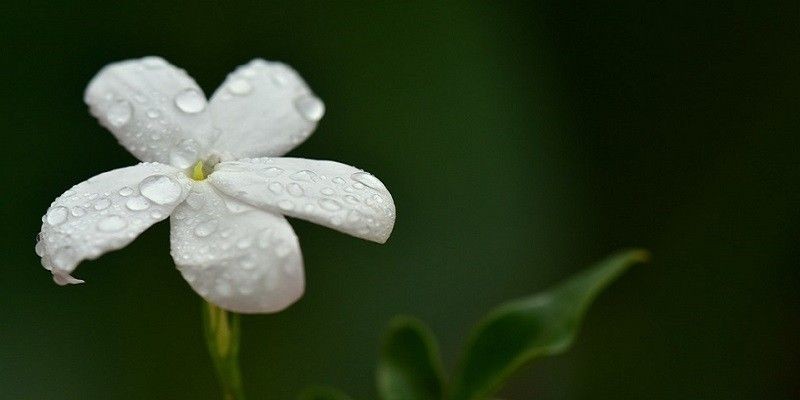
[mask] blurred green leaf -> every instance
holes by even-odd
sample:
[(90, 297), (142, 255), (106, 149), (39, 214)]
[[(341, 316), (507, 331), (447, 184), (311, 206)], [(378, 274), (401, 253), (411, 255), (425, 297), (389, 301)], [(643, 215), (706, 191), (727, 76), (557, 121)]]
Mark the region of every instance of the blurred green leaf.
[(351, 397), (336, 389), (328, 387), (313, 387), (304, 390), (298, 397), (298, 400), (352, 400)]
[(422, 322), (410, 317), (395, 317), (389, 325), (388, 331), (382, 345), (376, 379), (379, 395), (384, 400), (438, 400), (442, 398), (442, 368), (439, 354), (435, 339), (429, 330)]
[(485, 399), (496, 391), (512, 372), (525, 363), (540, 356), (557, 354), (566, 350), (574, 339), (585, 311), (598, 293), (629, 267), (637, 263), (646, 262), (650, 255), (642, 249), (619, 252), (548, 291), (502, 305), (490, 313), (471, 333), (461, 362), (454, 378), (449, 400), (472, 400)]

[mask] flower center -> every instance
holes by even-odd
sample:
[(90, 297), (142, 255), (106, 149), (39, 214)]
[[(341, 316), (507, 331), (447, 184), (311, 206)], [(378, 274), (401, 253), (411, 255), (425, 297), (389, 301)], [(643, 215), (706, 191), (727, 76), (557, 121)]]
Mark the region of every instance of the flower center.
[(200, 160), (193, 167), (191, 176), (193, 180), (200, 181), (205, 180), (207, 175), (205, 170), (204, 169), (204, 164), (202, 160)]
[(204, 159), (197, 160), (195, 164), (186, 171), (187, 175), (192, 179), (196, 181), (202, 181), (206, 179), (209, 175), (213, 173), (215, 167), (220, 161), (220, 157), (214, 154)]

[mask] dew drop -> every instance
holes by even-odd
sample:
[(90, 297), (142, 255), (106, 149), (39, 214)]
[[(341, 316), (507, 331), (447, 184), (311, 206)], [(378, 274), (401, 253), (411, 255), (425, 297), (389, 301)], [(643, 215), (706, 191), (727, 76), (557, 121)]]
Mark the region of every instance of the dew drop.
[(346, 202), (353, 204), (358, 204), (360, 203), (358, 199), (355, 196), (351, 195), (346, 195), (344, 198)]
[(201, 193), (194, 191), (187, 196), (186, 201), (190, 208), (197, 210), (202, 209), (205, 204), (205, 199)]
[(291, 210), (294, 208), (294, 204), (291, 201), (287, 200), (283, 200), (278, 203), (279, 208), (286, 211)]
[(288, 256), (291, 251), (291, 247), (288, 243), (282, 241), (282, 242), (278, 243), (275, 248), (275, 253), (277, 256), (282, 258)]
[(166, 65), (166, 64), (165, 60), (159, 57), (155, 56), (147, 56), (149, 57), (144, 57), (141, 61), (142, 65), (146, 66), (145, 67), (153, 69), (161, 67)]
[(38, 256), (41, 257), (44, 255), (45, 251), (46, 250), (44, 241), (41, 240), (37, 242), (35, 246), (35, 251)]
[(366, 172), (358, 172), (351, 175), (351, 179), (355, 180), (355, 181), (373, 189), (378, 190), (386, 190), (385, 186), (374, 176)]
[(275, 167), (270, 167), (265, 170), (266, 176), (271, 177), (277, 176), (283, 173), (284, 171), (283, 169)]
[(127, 200), (126, 205), (127, 208), (133, 211), (139, 211), (144, 210), (150, 207), (150, 203), (149, 203), (148, 199), (142, 196), (136, 196)]
[(149, 118), (154, 119), (160, 117), (160, 113), (158, 110), (154, 109), (148, 109), (146, 112), (146, 114)]
[(316, 175), (313, 171), (305, 170), (301, 170), (291, 175), (290, 178), (297, 181), (316, 182), (318, 179)]
[(269, 246), (271, 239), (272, 234), (272, 230), (268, 228), (263, 230), (259, 233), (257, 239), (259, 248), (266, 248)]
[(111, 203), (110, 200), (104, 198), (97, 201), (94, 205), (94, 209), (99, 211), (105, 209), (109, 207)]
[(206, 237), (212, 234), (217, 228), (218, 224), (218, 220), (208, 220), (197, 225), (194, 230), (195, 235), (199, 237)]
[(80, 217), (86, 214), (86, 210), (83, 208), (79, 206), (75, 206), (71, 208), (71, 214), (76, 217)]
[(206, 106), (206, 99), (198, 90), (191, 88), (184, 90), (175, 96), (174, 103), (180, 110), (186, 113), (193, 114), (198, 113), (204, 110)]
[(321, 193), (325, 195), (330, 196), (334, 195), (336, 193), (334, 189), (328, 187), (321, 189)]
[(223, 281), (219, 281), (215, 286), (215, 292), (221, 297), (227, 297), (231, 295), (232, 291), (231, 286), (229, 283)]
[(109, 108), (107, 112), (106, 117), (110, 124), (115, 127), (120, 127), (128, 123), (131, 118), (132, 114), (132, 107), (129, 101), (121, 100), (116, 102)]
[(271, 182), (268, 186), (269, 190), (276, 194), (282, 194), (283, 192), (283, 186), (281, 183), (277, 182)]
[(236, 78), (229, 83), (227, 87), (229, 91), (233, 94), (241, 96), (246, 95), (252, 91), (252, 86), (246, 79)]
[(319, 200), (319, 203), (322, 208), (329, 211), (335, 211), (341, 209), (341, 205), (336, 200), (324, 198), (324, 199)]
[(343, 185), (347, 183), (346, 182), (343, 178), (339, 177), (336, 177), (332, 179), (332, 182), (339, 185)]
[(67, 220), (68, 216), (68, 211), (66, 207), (60, 206), (51, 208), (46, 215), (46, 220), (49, 225), (55, 226), (63, 223)]
[(119, 195), (123, 196), (127, 196), (131, 195), (134, 191), (131, 187), (125, 186), (118, 191)]
[(323, 102), (312, 95), (303, 95), (295, 100), (294, 104), (298, 112), (307, 120), (313, 122), (317, 122), (323, 117), (325, 110)]
[(352, 210), (348, 213), (347, 218), (347, 222), (353, 223), (358, 222), (361, 218), (361, 214), (356, 210)]
[(116, 232), (121, 230), (127, 226), (126, 220), (119, 216), (115, 215), (109, 215), (98, 222), (97, 227), (100, 231), (107, 232)]
[(237, 248), (242, 249), (248, 248), (252, 243), (252, 239), (248, 237), (242, 237), (237, 241), (236, 246)]
[(289, 194), (293, 196), (298, 197), (302, 196), (304, 194), (304, 190), (303, 189), (299, 184), (295, 183), (289, 183), (286, 187)]
[(145, 197), (156, 204), (163, 205), (173, 204), (178, 201), (182, 193), (182, 187), (176, 182), (174, 178), (164, 175), (153, 175), (146, 178), (140, 183), (139, 188), (140, 193)]

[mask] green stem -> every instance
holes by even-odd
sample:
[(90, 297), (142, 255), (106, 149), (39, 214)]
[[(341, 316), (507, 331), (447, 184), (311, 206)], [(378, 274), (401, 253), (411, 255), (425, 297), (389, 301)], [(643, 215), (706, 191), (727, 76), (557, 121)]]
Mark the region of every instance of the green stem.
[(238, 359), (240, 331), (239, 314), (229, 312), (207, 302), (204, 302), (203, 311), (203, 321), (206, 340), (209, 352), (216, 369), (218, 379), (220, 383), (224, 400), (245, 400)]

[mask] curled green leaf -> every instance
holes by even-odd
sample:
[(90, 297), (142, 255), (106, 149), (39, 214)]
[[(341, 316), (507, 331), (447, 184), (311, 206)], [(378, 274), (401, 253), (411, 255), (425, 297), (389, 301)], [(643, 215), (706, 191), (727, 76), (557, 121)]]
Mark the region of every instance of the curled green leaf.
[(437, 345), (433, 336), (424, 324), (412, 317), (396, 317), (391, 322), (383, 342), (376, 376), (378, 390), (381, 400), (440, 400), (442, 396), (442, 368)]
[(565, 351), (573, 342), (585, 311), (599, 292), (632, 265), (649, 260), (649, 254), (643, 250), (630, 250), (615, 254), (590, 268), (575, 275), (566, 281), (548, 291), (502, 305), (493, 311), (473, 329), (467, 342), (464, 354), (454, 377), (448, 400), (484, 400), (497, 391), (508, 376), (525, 363), (537, 357), (556, 354)]

